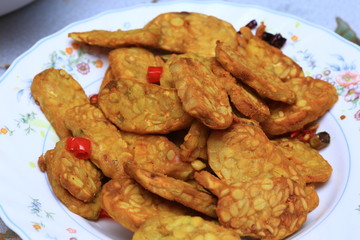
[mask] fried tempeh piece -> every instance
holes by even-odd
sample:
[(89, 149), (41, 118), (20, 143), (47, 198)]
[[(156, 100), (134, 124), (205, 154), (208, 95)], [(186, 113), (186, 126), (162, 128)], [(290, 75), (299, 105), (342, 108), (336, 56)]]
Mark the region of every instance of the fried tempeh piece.
[(271, 140), (284, 154), (290, 161), (294, 162), (297, 168), (304, 178), (306, 183), (319, 182), (326, 182), (330, 177), (332, 172), (332, 168), (330, 164), (324, 159), (318, 151), (310, 147), (308, 144), (304, 143), (296, 139), (283, 138)]
[(115, 79), (115, 78), (112, 72), (111, 66), (110, 66), (107, 68), (102, 81), (101, 83), (100, 90), (104, 88), (108, 83), (114, 79)]
[(166, 61), (163, 66), (163, 71), (160, 78), (160, 85), (167, 88), (175, 88), (175, 84), (172, 77), (169, 67), (171, 63), (182, 55), (185, 55), (183, 54), (171, 54), (169, 58)]
[(211, 217), (217, 217), (215, 211), (216, 203), (216, 199), (211, 195), (199, 190), (195, 187), (189, 183), (166, 176), (162, 174), (151, 172), (133, 165), (129, 162), (124, 165), (126, 173), (134, 179), (146, 189), (153, 193), (158, 195), (164, 198), (169, 200), (178, 202), (188, 207), (197, 211), (205, 214)]
[(132, 240), (153, 240), (170, 239), (174, 240), (178, 239), (185, 240), (193, 240), (208, 239), (215, 240), (219, 239), (226, 240), (241, 240), (240, 236), (232, 230), (224, 228), (213, 222), (208, 221), (198, 216), (190, 217), (192, 216), (168, 216), (158, 215), (148, 219), (134, 234)]
[(314, 210), (314, 209), (318, 207), (319, 203), (319, 197), (316, 191), (314, 184), (307, 184), (304, 190), (307, 196), (307, 200), (309, 211), (310, 212)]
[(109, 64), (115, 79), (133, 79), (141, 82), (148, 83), (147, 78), (147, 72), (149, 66), (162, 66), (164, 63), (160, 56), (155, 56), (153, 53), (146, 49), (138, 47), (129, 47), (127, 48), (120, 48), (110, 51), (109, 56)]
[(238, 81), (227, 71), (226, 71), (216, 59), (211, 60), (211, 68), (214, 74), (218, 77), (218, 81), (220, 81), (226, 90), (230, 98), (230, 100), (234, 105), (237, 110), (244, 115), (259, 122), (263, 121), (270, 116), (270, 111), (268, 107), (263, 100), (247, 87)]
[(147, 170), (161, 173), (177, 179), (185, 180), (191, 178), (193, 173), (193, 170), (190, 164), (186, 162), (181, 161), (180, 156), (180, 151), (178, 147), (164, 136), (158, 135), (140, 135), (131, 133), (123, 132), (122, 135), (124, 139), (129, 145), (129, 149), (131, 149), (133, 153), (134, 157), (132, 164), (136, 165)]
[(262, 122), (270, 116), (270, 111), (268, 107), (263, 100), (256, 96), (256, 94), (254, 93), (244, 85), (239, 84), (241, 83), (237, 83), (231, 85), (229, 89), (227, 89), (231, 101), (234, 105), (237, 110), (245, 116), (257, 121)]
[(304, 186), (284, 177), (259, 178), (246, 182), (237, 182), (230, 184), (225, 183), (208, 172), (204, 171), (195, 173), (195, 178), (199, 183), (212, 192), (219, 198), (216, 211), (219, 217), (219, 221), (222, 226), (235, 230), (242, 236), (248, 236), (268, 240), (273, 240), (282, 239), (298, 230), (306, 221), (309, 210)]
[(171, 54), (170, 56), (166, 61), (163, 66), (163, 71), (160, 80), (160, 85), (164, 87), (171, 88), (175, 88), (175, 84), (174, 80), (170, 71), (170, 66), (172, 63), (180, 58), (194, 58), (199, 60), (200, 61), (205, 62), (207, 58), (202, 57), (193, 53), (186, 53), (182, 54)]
[(184, 141), (180, 146), (180, 159), (183, 161), (188, 162), (192, 162), (197, 159), (199, 158), (205, 160), (207, 160), (207, 140), (210, 133), (210, 132), (209, 128), (208, 128), (200, 122), (196, 120), (194, 120), (194, 121), (190, 127), (190, 128), (184, 139)]
[(148, 84), (128, 79), (120, 79), (122, 80), (111, 81), (99, 92), (99, 105), (107, 118), (122, 130), (140, 134), (152, 134), (156, 133), (165, 134), (170, 132), (188, 127), (191, 123), (192, 117), (183, 110), (182, 105), (175, 89), (170, 89), (159, 86), (155, 84)]
[(70, 192), (73, 196), (82, 201), (87, 202), (91, 202), (94, 198), (97, 193), (100, 192), (102, 174), (100, 170), (90, 161), (76, 158), (73, 154), (66, 150), (66, 138), (58, 141), (54, 150), (54, 155), (53, 161), (57, 161), (56, 168), (61, 186)]
[[(48, 179), (54, 194), (70, 211), (83, 217), (90, 220), (96, 220), (100, 213), (101, 208), (99, 195), (100, 195), (98, 183), (100, 179), (100, 172), (93, 166), (91, 166), (92, 163), (86, 160), (76, 159), (75, 161), (63, 148), (63, 142), (60, 141), (56, 146), (55, 149), (49, 150), (43, 155), (39, 157), (39, 165), (42, 170), (46, 170)], [(75, 184), (74, 182), (64, 185), (68, 188), (64, 189), (61, 178), (67, 178), (66, 174), (71, 174), (78, 180)], [(71, 166), (75, 167), (78, 170), (75, 172), (71, 170)], [(84, 202), (76, 197), (80, 197), (88, 201)], [(81, 183), (84, 188), (85, 189), (79, 190), (80, 185)], [(88, 173), (92, 176), (85, 177)], [(87, 185), (88, 181), (90, 185)]]
[(153, 216), (161, 215), (165, 216), (170, 215), (180, 215), (189, 214), (190, 210), (183, 206), (174, 202), (169, 201), (147, 191), (132, 179), (128, 178), (120, 178), (118, 179), (113, 179), (104, 184), (100, 194), (101, 203), (101, 207), (116, 221), (129, 230), (134, 232), (149, 218)]
[(263, 68), (263, 66), (257, 61), (252, 58), (248, 58), (248, 55), (245, 50), (239, 47), (236, 49), (229, 46), (225, 43), (218, 41), (216, 47), (216, 58), (219, 63), (228, 71), (234, 76), (258, 92), (260, 96), (268, 98), (273, 100), (278, 101), (284, 102), (290, 104), (294, 103), (296, 99), (296, 95), (278, 76), (271, 72)]
[(289, 132), (299, 130), (307, 124), (316, 120), (326, 113), (336, 102), (338, 98), (335, 87), (330, 83), (310, 77), (303, 77), (301, 78), (293, 78), (286, 81), (286, 85), (296, 93), (297, 99), (295, 104), (289, 105), (276, 102), (272, 102), (268, 103), (269, 109), (270, 107), (271, 116), (260, 124), (266, 134), (271, 135), (280, 135)]
[(174, 80), (178, 95), (182, 102), (184, 109), (192, 116), (198, 119), (205, 125), (213, 129), (225, 129), (231, 125), (233, 118), (232, 110), (229, 101), (226, 91), (217, 81), (216, 77), (208, 67), (200, 62), (198, 59), (190, 58), (180, 58), (170, 65), (170, 71)]
[(146, 29), (140, 28), (142, 29), (136, 29), (124, 31), (120, 30), (114, 31), (100, 30), (96, 30), (84, 32), (73, 32), (68, 34), (68, 36), (76, 41), (88, 44), (93, 45), (110, 48), (115, 48), (131, 46), (157, 47), (159, 39), (161, 34), (161, 30), (157, 28)]
[(160, 49), (172, 52), (181, 53), (193, 52), (203, 56), (215, 56), (214, 48), (217, 40), (225, 41), (232, 46), (236, 46), (237, 42), (237, 33), (233, 26), (229, 23), (212, 16), (198, 13), (178, 12), (173, 12), (159, 15), (152, 20), (143, 28), (124, 31), (120, 30), (114, 31), (100, 30), (96, 30), (84, 32), (72, 32), (67, 35), (76, 41), (98, 46), (112, 48), (117, 48), (131, 46), (140, 46)]
[(215, 17), (199, 13), (189, 12), (170, 12), (159, 15), (145, 25), (144, 29), (161, 29), (161, 36), (158, 45), (161, 49), (177, 53), (186, 53), (191, 52), (206, 57), (215, 57), (215, 49), (216, 41), (218, 40), (226, 42), (232, 46), (236, 46), (237, 42), (236, 36), (237, 34), (233, 26), (229, 23)]
[(302, 177), (292, 162), (289, 161), (285, 156), (266, 136), (256, 121), (245, 119), (235, 118), (231, 127), (225, 130), (219, 131), (212, 130), (207, 143), (208, 149), (209, 165), (219, 178), (227, 183), (242, 181), (250, 181), (251, 179), (263, 177), (288, 177), (299, 182), (303, 182)]
[(93, 163), (101, 169), (105, 176), (112, 178), (117, 178), (126, 176), (123, 167), (124, 162), (133, 160), (133, 156), (131, 152), (128, 148), (128, 144), (123, 140), (121, 134), (115, 126), (110, 123), (99, 109), (89, 104), (86, 104), (77, 106), (68, 110), (64, 119), (67, 128), (71, 130), (72, 134), (77, 137), (83, 137), (89, 139), (91, 143), (91, 153), (90, 158)]
[[(277, 76), (284, 81), (291, 78), (298, 77), (303, 77), (304, 75), (302, 68), (293, 60), (287, 56), (279, 49), (271, 45), (257, 36), (254, 36), (251, 31), (248, 27), (242, 27), (240, 30), (241, 34), (237, 36), (239, 41), (241, 48), (245, 50), (248, 58), (251, 58), (258, 62), (264, 69), (275, 74)], [(258, 31), (262, 31), (261, 29), (265, 27), (262, 22), (258, 29), (257, 28), (257, 34), (261, 34)]]
[(39, 104), (41, 109), (59, 137), (60, 139), (71, 136), (70, 132), (66, 127), (63, 120), (66, 111), (71, 107), (87, 103), (89, 102), (88, 98), (81, 86), (73, 77), (64, 70), (50, 68), (41, 72), (35, 76), (31, 85), (31, 93), (34, 98)]

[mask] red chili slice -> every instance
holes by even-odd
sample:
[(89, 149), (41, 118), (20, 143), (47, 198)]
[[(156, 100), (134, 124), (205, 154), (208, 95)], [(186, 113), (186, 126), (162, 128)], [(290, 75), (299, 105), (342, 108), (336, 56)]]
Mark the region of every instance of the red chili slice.
[(302, 129), (291, 133), (290, 136), (292, 138), (296, 138), (301, 141), (305, 143), (309, 142), (310, 138), (314, 136), (315, 134), (315, 129), (307, 130), (309, 129)]
[(291, 138), (295, 138), (296, 137), (300, 134), (300, 130), (294, 132), (293, 131), (290, 135)]
[(76, 137), (68, 137), (66, 143), (66, 150), (67, 150), (75, 155), (74, 156), (80, 159), (88, 159), (90, 158), (91, 148), (91, 143), (88, 139), (84, 138)]
[(309, 130), (305, 130), (301, 135), (297, 137), (299, 140), (305, 143), (309, 142), (310, 138), (314, 136), (315, 134), (314, 132)]
[(150, 66), (148, 67), (147, 76), (147, 81), (150, 83), (159, 83), (160, 81), (161, 76), (163, 71), (163, 67), (155, 66)]
[(98, 94), (93, 94), (95, 95), (91, 95), (90, 98), (90, 104), (95, 105), (99, 104), (98, 103)]
[(99, 215), (99, 219), (104, 218), (111, 218), (111, 216), (107, 213), (108, 212), (103, 209), (102, 208)]

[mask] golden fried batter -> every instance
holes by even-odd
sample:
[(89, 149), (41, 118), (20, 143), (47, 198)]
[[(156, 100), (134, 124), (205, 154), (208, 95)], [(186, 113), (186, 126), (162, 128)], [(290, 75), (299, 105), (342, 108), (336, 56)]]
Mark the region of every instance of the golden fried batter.
[(148, 66), (163, 66), (163, 61), (160, 56), (156, 56), (151, 52), (143, 48), (137, 47), (130, 47), (128, 48), (120, 48), (110, 51), (109, 56), (109, 63), (111, 67), (112, 71), (116, 79), (133, 79), (141, 82), (148, 83), (147, 78)]
[(141, 135), (130, 133), (123, 132), (122, 135), (124, 139), (129, 145), (129, 149), (131, 149), (134, 155), (134, 159), (132, 163), (142, 168), (146, 169), (150, 171), (158, 172), (178, 179), (186, 180), (192, 176), (193, 170), (190, 164), (185, 162), (181, 161), (180, 156), (180, 151), (178, 147), (164, 136), (156, 135)]
[(115, 79), (115, 78), (112, 72), (111, 66), (109, 66), (106, 71), (104, 75), (103, 79), (101, 83), (100, 90), (104, 88), (109, 82)]
[(71, 131), (74, 136), (79, 137), (83, 137), (89, 139), (91, 143), (91, 153), (90, 158), (93, 163), (101, 169), (105, 176), (112, 178), (117, 178), (126, 176), (123, 169), (123, 163), (133, 159), (133, 156), (130, 151), (126, 142), (122, 138), (121, 134), (114, 125), (110, 123), (99, 109), (89, 104), (85, 104), (69, 109), (67, 112), (64, 119), (66, 125)]
[(304, 143), (296, 139), (282, 138), (280, 139), (276, 139), (272, 141), (284, 154), (290, 161), (294, 162), (301, 175), (304, 177), (306, 183), (317, 182), (326, 182), (330, 177), (332, 172), (332, 168), (330, 164), (324, 159), (318, 151), (310, 147), (308, 144)]
[(251, 179), (263, 177), (289, 177), (297, 181), (303, 182), (302, 177), (292, 162), (289, 161), (285, 156), (267, 137), (261, 129), (256, 121), (245, 119), (235, 118), (234, 122), (231, 127), (226, 130), (220, 131), (212, 131), (207, 142), (208, 149), (209, 165), (219, 178), (228, 183), (240, 181), (250, 181)]
[(169, 177), (165, 176), (165, 175), (148, 171), (135, 166), (128, 162), (124, 166), (126, 173), (134, 179), (146, 189), (153, 193), (158, 195), (166, 199), (178, 202), (184, 205), (197, 211), (205, 214), (211, 217), (217, 217), (215, 211), (216, 203), (216, 199), (211, 195), (199, 190), (192, 185), (186, 182)]
[(195, 179), (206, 188), (219, 197), (216, 211), (219, 217), (220, 224), (227, 228), (234, 229), (242, 236), (248, 236), (268, 240), (282, 239), (298, 230), (306, 221), (309, 210), (307, 200), (307, 196), (304, 190), (304, 186), (284, 177), (260, 178), (252, 180), (248, 182), (237, 182), (230, 184), (225, 183), (208, 172), (203, 171), (199, 173), (195, 172)]
[[(60, 141), (53, 150), (48, 151), (39, 158), (39, 165), (45, 165), (46, 167), (47, 176), (53, 192), (60, 201), (72, 212), (90, 220), (96, 220), (98, 217), (101, 209), (99, 195), (99, 187), (100, 173), (88, 160), (75, 159), (68, 153), (64, 150), (63, 145), (65, 143)], [(62, 186), (61, 179), (67, 174), (72, 174), (77, 181), (67, 185), (67, 190)], [(84, 202), (76, 197), (85, 197), (89, 202)], [(78, 191), (81, 184), (85, 189)], [(77, 169), (77, 171), (71, 170), (71, 166)], [(89, 174), (92, 176), (85, 176)]]
[(59, 175), (58, 175), (61, 186), (70, 192), (76, 198), (85, 202), (92, 202), (95, 196), (100, 190), (102, 173), (95, 166), (91, 161), (76, 158), (73, 154), (66, 150), (66, 138), (59, 141), (56, 145), (53, 155), (55, 159), (52, 161), (57, 161), (56, 170)]
[(231, 101), (237, 110), (244, 115), (259, 122), (263, 121), (270, 116), (270, 111), (268, 107), (262, 99), (258, 96), (250, 89), (239, 82), (227, 71), (224, 69), (216, 59), (213, 59), (211, 63), (211, 68), (214, 74), (218, 77), (218, 81), (220, 81), (225, 88), (229, 96)]
[(43, 71), (34, 77), (31, 87), (31, 92), (33, 97), (40, 105), (41, 109), (51, 124), (60, 139), (71, 136), (70, 131), (65, 126), (63, 121), (65, 113), (69, 108), (89, 102), (88, 98), (81, 86), (73, 77), (63, 70), (50, 68)]
[(237, 83), (231, 86), (227, 91), (230, 97), (231, 101), (234, 105), (236, 109), (244, 115), (259, 122), (262, 122), (270, 116), (270, 111), (268, 107), (263, 100), (258, 97), (258, 96), (245, 86)]
[(143, 188), (133, 180), (129, 178), (120, 178), (118, 179), (113, 179), (103, 185), (100, 198), (102, 208), (116, 221), (129, 230), (134, 232), (149, 218), (153, 216), (161, 215), (165, 216), (170, 215), (181, 215), (188, 214), (189, 210), (183, 206), (174, 202), (171, 202), (149, 192)]
[(207, 160), (207, 141), (210, 131), (209, 129), (200, 122), (196, 120), (195, 119), (184, 139), (184, 141), (180, 146), (180, 159), (183, 161), (188, 162), (192, 162), (198, 158), (202, 159)]
[(205, 125), (213, 129), (225, 129), (231, 125), (233, 118), (232, 109), (231, 109), (227, 94), (224, 88), (217, 82), (217, 78), (207, 66), (201, 63), (198, 59), (190, 58), (181, 58), (170, 64), (170, 71), (174, 80), (178, 95), (182, 102), (184, 109), (191, 115), (199, 120)]
[(132, 240), (174, 240), (178, 239), (185, 240), (241, 240), (240, 236), (232, 230), (224, 228), (213, 222), (208, 221), (198, 216), (193, 217), (189, 216), (168, 216), (158, 215), (148, 219), (134, 234)]
[[(266, 70), (273, 73), (281, 79), (284, 80), (296, 77), (303, 77), (304, 75), (302, 68), (294, 61), (283, 53), (281, 50), (260, 39), (259, 37), (253, 35), (251, 31), (248, 27), (243, 27), (240, 29), (241, 35), (237, 35), (240, 39), (240, 47), (246, 51), (247, 57), (252, 59), (257, 62)], [(261, 30), (262, 26), (259, 27)]]
[(172, 63), (180, 58), (193, 58), (197, 59), (203, 63), (205, 62), (207, 58), (202, 57), (193, 53), (186, 53), (182, 54), (171, 54), (170, 56), (166, 61), (163, 66), (163, 71), (160, 80), (160, 85), (164, 87), (171, 88), (175, 88), (175, 84), (174, 80), (170, 71), (170, 66)]
[(310, 212), (316, 208), (319, 204), (319, 197), (316, 191), (314, 184), (307, 184), (304, 190), (307, 196), (307, 201), (309, 209), (309, 213)]
[(99, 104), (106, 117), (122, 130), (140, 134), (146, 134), (159, 133), (163, 134), (188, 127), (191, 123), (192, 117), (183, 110), (182, 105), (175, 89), (169, 89), (153, 84), (149, 84), (127, 79), (123, 79), (115, 81), (111, 81), (99, 92)]
[(189, 12), (172, 12), (159, 15), (145, 25), (144, 29), (161, 29), (161, 36), (158, 44), (159, 48), (172, 52), (183, 53), (191, 52), (202, 56), (209, 57), (215, 56), (215, 46), (217, 40), (223, 41), (227, 43), (231, 46), (236, 46), (237, 42), (236, 36), (237, 34), (233, 26), (229, 23), (212, 16), (205, 15), (205, 14)]
[(193, 178), (186, 181), (186, 182), (192, 185), (193, 187), (202, 192), (204, 192), (208, 194), (210, 194), (212, 193), (205, 188)]
[(176, 59), (183, 54), (178, 54), (180, 55), (174, 54), (172, 54), (166, 61), (163, 66), (163, 71), (160, 78), (160, 86), (162, 86), (168, 88), (175, 88), (175, 84), (172, 77), (171, 73), (169, 69), (170, 64)]
[(152, 28), (150, 29), (137, 29), (124, 31), (120, 30), (115, 31), (97, 30), (90, 31), (86, 32), (73, 32), (68, 34), (68, 36), (76, 41), (88, 44), (93, 45), (110, 48), (116, 48), (130, 46), (136, 46), (157, 47), (159, 39), (161, 34), (161, 29)]
[(290, 104), (294, 103), (296, 99), (295, 93), (275, 74), (267, 70), (257, 61), (252, 58), (248, 58), (247, 52), (243, 49), (239, 47), (236, 49), (222, 42), (218, 42), (216, 46), (216, 57), (217, 61), (221, 63), (222, 66), (234, 76), (258, 92), (260, 96), (268, 98), (273, 100), (278, 101), (284, 102)]
[(278, 135), (298, 130), (309, 123), (316, 120), (324, 114), (334, 105), (338, 98), (335, 87), (329, 83), (318, 79), (314, 79), (311, 77), (304, 77), (300, 78), (294, 78), (287, 80), (285, 84), (296, 93), (296, 102), (292, 105), (283, 104), (276, 102), (272, 102), (268, 104), (270, 109), (271, 115), (270, 117), (261, 123), (261, 125), (265, 133), (269, 135)]

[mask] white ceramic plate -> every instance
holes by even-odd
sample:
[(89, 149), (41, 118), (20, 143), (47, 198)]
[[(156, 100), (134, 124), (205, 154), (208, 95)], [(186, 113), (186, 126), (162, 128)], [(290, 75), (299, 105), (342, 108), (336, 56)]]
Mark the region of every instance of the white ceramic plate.
[(0, 79), (0, 115), (0, 215), (7, 225), (20, 235), (23, 239), (67, 239), (72, 240), (87, 239), (130, 239), (132, 234), (111, 220), (102, 220), (98, 222), (87, 221), (67, 210), (52, 193), (45, 174), (40, 172), (37, 165), (37, 158), (48, 149), (52, 148), (57, 141), (57, 137), (39, 108), (31, 98), (29, 89), (33, 76), (48, 67), (63, 68), (73, 75), (82, 85), (89, 95), (96, 92), (108, 63), (105, 55), (96, 49), (80, 49), (66, 36), (69, 32), (99, 29), (115, 30), (119, 28), (125, 30), (141, 27), (158, 14), (171, 11), (189, 11), (209, 14), (230, 22), (238, 29), (253, 19), (264, 21), (270, 31), (279, 32), (288, 39), (284, 51), (287, 55), (295, 59), (304, 69), (306, 74), (331, 82), (338, 89), (339, 101), (320, 121), (320, 129), (329, 132), (332, 138), (331, 145), (321, 152), (334, 168), (330, 181), (317, 187), (320, 198), (320, 206), (310, 214), (307, 221), (300, 231), (289, 238), (294, 239), (355, 239), (360, 220), (360, 190), (358, 186), (360, 179), (360, 144), (360, 48), (349, 42), (332, 32), (296, 17), (255, 6), (243, 5), (227, 2), (173, 2), (144, 5), (106, 12), (70, 25), (58, 32), (41, 40), (17, 59)]

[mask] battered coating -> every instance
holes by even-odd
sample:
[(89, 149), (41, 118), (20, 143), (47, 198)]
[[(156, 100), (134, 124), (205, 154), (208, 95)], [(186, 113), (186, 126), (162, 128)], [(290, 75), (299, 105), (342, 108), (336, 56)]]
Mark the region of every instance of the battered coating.
[(269, 71), (263, 67), (261, 62), (259, 62), (248, 56), (247, 52), (239, 47), (235, 49), (225, 43), (218, 41), (216, 47), (216, 57), (217, 61), (221, 63), (222, 66), (234, 76), (258, 92), (260, 96), (268, 98), (273, 100), (278, 101), (284, 102), (290, 104), (294, 103), (296, 99), (295, 93), (274, 73)]
[(210, 133), (210, 130), (200, 122), (196, 120), (195, 119), (184, 139), (184, 141), (180, 146), (180, 159), (185, 162), (192, 162), (199, 158), (204, 160), (208, 160), (207, 153), (207, 140)]
[(190, 52), (207, 57), (215, 57), (215, 46), (217, 40), (223, 41), (227, 43), (231, 46), (236, 46), (237, 42), (236, 36), (237, 34), (233, 26), (229, 23), (212, 16), (199, 13), (187, 12), (172, 12), (159, 15), (145, 25), (144, 29), (161, 29), (161, 35), (158, 44), (159, 48), (172, 52), (179, 53), (186, 53)]
[(207, 142), (208, 149), (209, 165), (219, 178), (227, 183), (239, 182), (246, 182), (256, 178), (271, 177), (288, 177), (296, 181), (303, 182), (302, 176), (298, 171), (294, 163), (290, 162), (282, 152), (270, 141), (256, 122), (252, 120), (236, 118), (230, 128), (222, 131), (212, 131)]
[(207, 221), (202, 218), (197, 216), (193, 217), (189, 216), (165, 216), (159, 215), (148, 219), (134, 234), (132, 240), (161, 240), (170, 239), (174, 240), (178, 239), (185, 240), (203, 240), (207, 239), (212, 240), (241, 240), (240, 236), (234, 232), (228, 229), (224, 228), (213, 222)]
[(266, 134), (271, 135), (280, 135), (288, 132), (292, 132), (300, 129), (307, 124), (316, 120), (326, 113), (336, 102), (338, 98), (335, 87), (329, 83), (321, 80), (310, 77), (303, 77), (301, 78), (294, 78), (287, 80), (285, 84), (296, 93), (296, 102), (292, 105), (283, 104), (275, 102), (270, 102), (268, 105), (270, 109), (271, 116), (260, 124)]
[[(98, 181), (100, 180), (100, 174), (94, 166), (91, 166), (91, 162), (86, 160), (76, 159), (69, 155), (71, 153), (66, 153), (62, 145), (65, 143), (60, 141), (53, 150), (49, 150), (39, 158), (39, 165), (41, 165), (43, 169), (46, 169), (48, 179), (54, 194), (71, 212), (90, 220), (96, 220), (98, 217), (101, 209), (100, 205)], [(70, 182), (64, 185), (68, 188), (66, 190), (60, 180), (68, 174), (73, 174), (77, 182)], [(76, 197), (86, 198), (87, 202), (84, 202)], [(84, 189), (79, 191), (79, 185), (83, 185)], [(71, 170), (71, 166), (77, 169), (75, 170), (77, 171)], [(89, 181), (89, 185), (87, 185), (87, 181)], [(92, 176), (87, 176), (88, 174)]]
[(227, 94), (224, 88), (217, 82), (217, 78), (207, 66), (201, 63), (198, 59), (190, 58), (181, 58), (170, 64), (170, 71), (174, 80), (178, 95), (186, 112), (199, 120), (205, 125), (213, 129), (225, 129), (231, 125), (233, 118), (232, 111)]
[(290, 161), (294, 162), (301, 175), (305, 178), (306, 183), (319, 182), (326, 182), (330, 177), (332, 172), (332, 168), (330, 164), (324, 159), (318, 151), (312, 148), (307, 144), (300, 141), (296, 139), (282, 138), (280, 139), (276, 139), (272, 141), (284, 154)]
[(175, 88), (175, 84), (172, 77), (171, 73), (169, 69), (170, 64), (176, 59), (183, 54), (176, 55), (178, 54), (171, 54), (169, 58), (166, 61), (163, 66), (163, 71), (160, 78), (160, 86), (162, 86), (168, 88)]
[[(266, 70), (274, 74), (284, 81), (291, 78), (304, 76), (303, 70), (297, 63), (287, 56), (279, 49), (262, 40), (258, 37), (253, 35), (251, 31), (248, 27), (243, 27), (240, 29), (241, 35), (238, 35), (238, 38), (241, 48), (245, 51), (248, 58), (251, 58), (264, 68)], [(266, 26), (260, 26), (257, 30), (258, 30)], [(261, 33), (257, 33), (257, 35)]]
[(151, 52), (143, 48), (137, 47), (129, 47), (127, 48), (120, 48), (110, 51), (109, 56), (109, 63), (115, 78), (116, 79), (133, 79), (144, 83), (148, 83), (147, 76), (148, 66), (162, 66), (164, 63), (160, 56), (156, 56)]
[(124, 167), (127, 174), (134, 179), (146, 189), (153, 193), (158, 195), (166, 199), (178, 202), (188, 207), (197, 211), (205, 214), (211, 217), (217, 217), (215, 210), (217, 200), (211, 195), (199, 190), (195, 187), (189, 183), (166, 176), (162, 174), (151, 172), (144, 169), (139, 168), (135, 166), (130, 163), (126, 163)]
[(114, 31), (100, 30), (96, 30), (84, 32), (73, 32), (68, 34), (68, 36), (78, 42), (87, 43), (85, 44), (93, 45), (110, 48), (117, 48), (129, 46), (157, 47), (159, 39), (161, 34), (161, 30), (157, 28), (152, 28), (150, 29), (137, 29), (124, 31), (120, 30)]
[(41, 72), (34, 77), (31, 87), (31, 93), (34, 98), (39, 104), (41, 109), (59, 137), (60, 139), (71, 136), (70, 132), (66, 127), (63, 120), (66, 110), (75, 106), (84, 104), (89, 102), (88, 98), (84, 91), (78, 82), (70, 75), (66, 71), (52, 68), (50, 68)]
[(190, 213), (188, 209), (181, 205), (159, 197), (149, 192), (143, 188), (133, 180), (129, 178), (120, 178), (118, 179), (113, 179), (103, 185), (100, 198), (101, 200), (101, 207), (116, 221), (129, 230), (135, 232), (149, 217), (160, 215), (165, 216), (182, 215)]
[(99, 92), (99, 103), (100, 107), (108, 119), (121, 129), (121, 130), (140, 134), (152, 134), (156, 133), (165, 134), (170, 132), (188, 127), (191, 123), (192, 117), (183, 110), (182, 105), (175, 89), (170, 89), (154, 84), (149, 84), (127, 79), (120, 79), (122, 80), (111, 81)]
[(169, 58), (166, 61), (163, 66), (163, 71), (160, 80), (160, 85), (164, 87), (171, 88), (175, 88), (175, 84), (174, 80), (170, 71), (170, 66), (172, 63), (180, 58), (193, 58), (198, 59), (198, 60), (203, 62), (203, 64), (205, 60), (206, 62), (206, 58), (200, 56), (193, 53), (186, 53), (182, 54), (171, 54)]
[(96, 166), (100, 168), (104, 175), (110, 178), (117, 178), (126, 176), (123, 167), (124, 162), (133, 160), (133, 156), (128, 148), (128, 144), (123, 140), (121, 134), (114, 125), (110, 123), (99, 109), (89, 104), (86, 104), (77, 106), (68, 110), (64, 118), (66, 126), (72, 133), (75, 137), (83, 137), (89, 139), (91, 143), (91, 152), (90, 159)]
[(66, 150), (66, 139), (61, 139), (56, 145), (53, 155), (54, 156), (53, 161), (57, 161), (56, 168), (61, 186), (67, 190), (75, 197), (80, 200), (85, 202), (89, 202), (93, 201), (96, 194), (100, 191), (102, 174), (100, 170), (90, 161), (76, 158), (73, 154)]
[(114, 74), (112, 72), (111, 66), (109, 66), (106, 70), (102, 81), (101, 83), (100, 90), (104, 88), (109, 82), (115, 79)]
[(270, 111), (268, 107), (262, 99), (253, 91), (238, 81), (227, 71), (226, 71), (216, 59), (211, 60), (211, 68), (214, 74), (218, 77), (218, 81), (220, 81), (225, 88), (230, 98), (230, 100), (238, 111), (244, 115), (259, 122), (263, 121), (270, 116)]
[(319, 203), (319, 197), (316, 191), (314, 184), (307, 184), (304, 190), (307, 196), (307, 200), (309, 211), (310, 212), (314, 210), (314, 209), (318, 207)]
[(129, 148), (133, 153), (134, 157), (133, 164), (142, 168), (152, 171), (164, 174), (174, 178), (179, 179), (185, 180), (191, 178), (193, 173), (193, 170), (190, 164), (185, 162), (181, 161), (180, 156), (180, 151), (178, 147), (164, 136), (156, 135), (141, 135), (130, 133), (124, 132), (122, 135), (125, 141), (129, 144)]
[(242, 236), (248, 236), (268, 240), (273, 240), (282, 239), (290, 235), (299, 229), (306, 221), (309, 210), (307, 200), (307, 196), (304, 190), (304, 186), (284, 177), (260, 178), (247, 182), (238, 182), (230, 184), (225, 183), (208, 172), (203, 171), (195, 173), (195, 179), (206, 188), (219, 197), (216, 211), (219, 217), (219, 221), (222, 226), (235, 230)]

